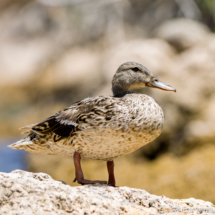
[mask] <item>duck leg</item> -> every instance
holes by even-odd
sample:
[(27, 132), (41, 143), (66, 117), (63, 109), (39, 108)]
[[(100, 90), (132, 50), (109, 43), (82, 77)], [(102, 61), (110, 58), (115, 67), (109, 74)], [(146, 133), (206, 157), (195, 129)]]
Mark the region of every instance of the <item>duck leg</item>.
[(93, 181), (84, 179), (84, 177), (80, 162), (81, 160), (81, 158), (80, 153), (76, 152), (74, 153), (74, 157), (75, 173), (76, 176), (73, 182), (75, 182), (77, 180), (78, 183), (83, 185), (88, 184), (93, 184), (98, 183), (103, 184), (107, 184), (107, 181), (101, 181), (97, 180)]
[(107, 161), (107, 166), (109, 177), (108, 181), (108, 185), (115, 187), (115, 183), (114, 168), (114, 162), (112, 161)]

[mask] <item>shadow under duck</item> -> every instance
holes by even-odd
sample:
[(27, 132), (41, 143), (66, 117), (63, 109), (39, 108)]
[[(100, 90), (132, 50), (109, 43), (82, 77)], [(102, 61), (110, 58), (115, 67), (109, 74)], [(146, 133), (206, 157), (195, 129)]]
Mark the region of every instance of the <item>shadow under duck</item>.
[[(60, 155), (69, 157), (73, 157), (76, 173), (75, 181), (81, 184), (104, 183), (115, 187), (114, 166), (113, 159), (119, 156), (128, 154), (138, 149), (148, 143), (152, 141), (159, 136), (163, 128), (164, 122), (164, 115), (162, 109), (154, 99), (146, 95), (133, 92), (136, 89), (147, 87), (151, 87), (169, 91), (176, 91), (176, 89), (159, 81), (148, 69), (139, 63), (131, 62), (126, 62), (119, 67), (112, 80), (112, 86), (113, 96), (100, 96), (84, 99), (73, 104), (69, 107), (56, 113), (56, 114), (37, 124), (24, 127), (27, 131), (28, 135), (27, 137), (9, 146), (15, 149), (21, 149), (35, 153), (42, 153), (52, 155)], [(108, 182), (104, 181), (93, 181), (84, 179), (80, 163), (81, 159), (87, 159), (102, 160), (107, 161), (107, 167), (109, 175)]]

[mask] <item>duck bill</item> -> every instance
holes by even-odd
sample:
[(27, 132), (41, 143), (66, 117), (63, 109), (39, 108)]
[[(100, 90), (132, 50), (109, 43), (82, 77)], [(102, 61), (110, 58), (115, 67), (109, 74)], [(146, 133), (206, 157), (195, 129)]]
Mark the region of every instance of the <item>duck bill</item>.
[(156, 88), (167, 91), (172, 91), (176, 92), (176, 89), (158, 80), (154, 81), (150, 82), (152, 83), (147, 83), (146, 86)]

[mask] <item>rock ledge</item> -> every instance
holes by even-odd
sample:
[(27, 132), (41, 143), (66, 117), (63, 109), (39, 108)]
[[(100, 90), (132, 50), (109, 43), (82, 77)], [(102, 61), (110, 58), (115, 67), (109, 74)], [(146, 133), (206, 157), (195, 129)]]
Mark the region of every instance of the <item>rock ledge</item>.
[(93, 186), (89, 185), (73, 187), (54, 180), (49, 175), (42, 173), (34, 173), (18, 170), (16, 170), (10, 173), (0, 173), (0, 215), (16, 215), (20, 214), (24, 215), (37, 214), (35, 215), (48, 214), (56, 215), (54, 214), (81, 214), (85, 215), (90, 214), (148, 214), (152, 215), (157, 214), (215, 214), (215, 208), (212, 203), (194, 199), (193, 198), (181, 200), (176, 200), (170, 199), (164, 196), (158, 196), (150, 194), (144, 190), (136, 189), (125, 187), (116, 187), (116, 188), (98, 184)]

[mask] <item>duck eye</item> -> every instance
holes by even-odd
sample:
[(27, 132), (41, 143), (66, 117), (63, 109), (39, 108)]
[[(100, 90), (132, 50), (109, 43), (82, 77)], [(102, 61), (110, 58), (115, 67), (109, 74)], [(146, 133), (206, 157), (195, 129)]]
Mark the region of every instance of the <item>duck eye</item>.
[(139, 71), (139, 68), (135, 67), (132, 69), (132, 70), (136, 72)]

